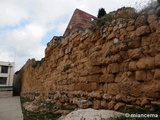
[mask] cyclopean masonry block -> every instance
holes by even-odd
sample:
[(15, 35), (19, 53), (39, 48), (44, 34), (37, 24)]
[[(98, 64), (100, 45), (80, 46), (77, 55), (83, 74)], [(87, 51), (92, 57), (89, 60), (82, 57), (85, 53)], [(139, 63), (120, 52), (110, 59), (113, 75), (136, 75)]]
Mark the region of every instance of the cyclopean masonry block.
[[(49, 98), (62, 104), (75, 105), (84, 108), (91, 107), (96, 109), (105, 108), (118, 110), (122, 107), (128, 108), (140, 107), (146, 107), (156, 101), (160, 101), (159, 93), (160, 94), (160, 52), (160, 38), (159, 34), (160, 26), (158, 21), (160, 21), (160, 17), (155, 14), (156, 9), (160, 6), (159, 2), (157, 7), (148, 9), (142, 13), (136, 13), (134, 9), (130, 8), (121, 8), (114, 12), (109, 13), (109, 18), (106, 17), (104, 24), (99, 24), (104, 21), (100, 19), (90, 22), (90, 29), (74, 30), (62, 37), (55, 37), (49, 42), (45, 52), (45, 57), (40, 61), (35, 61), (34, 59), (28, 60), (21, 70), (22, 74), (21, 78), (22, 80), (22, 88), (21, 95), (28, 98), (33, 99), (39, 98), (39, 100), (45, 101), (45, 99)], [(68, 97), (64, 99), (64, 95)]]

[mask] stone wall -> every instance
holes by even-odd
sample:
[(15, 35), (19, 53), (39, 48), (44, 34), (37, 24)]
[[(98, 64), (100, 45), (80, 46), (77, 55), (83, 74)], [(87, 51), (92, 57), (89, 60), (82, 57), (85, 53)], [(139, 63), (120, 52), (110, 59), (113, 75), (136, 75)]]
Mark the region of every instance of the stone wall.
[(160, 104), (160, 17), (157, 13), (160, 8), (158, 3), (149, 8), (146, 9), (140, 13), (136, 13), (133, 8), (122, 8), (109, 14), (104, 18), (96, 22), (96, 27), (94, 24), (92, 28), (85, 31), (76, 31), (61, 40), (62, 42), (57, 44), (49, 43), (50, 48), (47, 48), (44, 58), (40, 61), (36, 61), (33, 59), (27, 61), (27, 62), (21, 70), (22, 74), (22, 88), (21, 95), (29, 98), (44, 101), (47, 99), (51, 99), (53, 101), (67, 105), (74, 105), (81, 108), (91, 107), (96, 109), (103, 108), (113, 109), (117, 110), (121, 107), (129, 108), (132, 107), (143, 107), (151, 109), (153, 104)]

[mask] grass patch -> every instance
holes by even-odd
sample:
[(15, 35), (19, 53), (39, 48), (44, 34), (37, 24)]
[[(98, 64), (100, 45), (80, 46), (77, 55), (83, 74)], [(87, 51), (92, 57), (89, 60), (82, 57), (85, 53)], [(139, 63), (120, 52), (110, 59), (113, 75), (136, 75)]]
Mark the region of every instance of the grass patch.
[(50, 112), (33, 112), (23, 111), (24, 116), (24, 120), (57, 120), (60, 116), (61, 115), (56, 115)]
[[(60, 116), (61, 115), (54, 114), (51, 112), (45, 111), (47, 112), (40, 112), (34, 111), (36, 112), (32, 112), (26, 111), (22, 106), (22, 111), (24, 119), (25, 120), (57, 120)], [(22, 97), (21, 97), (21, 105), (26, 102), (30, 102), (33, 101)], [(56, 104), (54, 103), (50, 103), (46, 105), (48, 106), (46, 107), (50, 108), (54, 106)]]
[[(45, 111), (39, 112), (41, 111), (36, 110), (38, 111), (31, 112), (24, 109), (22, 105), (22, 111), (24, 119), (25, 120), (56, 120), (62, 115), (58, 114), (54, 114), (52, 110), (55, 109), (55, 111), (60, 110), (58, 109), (63, 110), (69, 110), (70, 112), (74, 110), (74, 108), (72, 108), (62, 105), (58, 107), (56, 104), (57, 103), (52, 102), (54, 103), (45, 103), (45, 104), (47, 108), (47, 110)], [(26, 98), (22, 97), (21, 98), (21, 105), (25, 103), (26, 102), (31, 102), (33, 101)]]

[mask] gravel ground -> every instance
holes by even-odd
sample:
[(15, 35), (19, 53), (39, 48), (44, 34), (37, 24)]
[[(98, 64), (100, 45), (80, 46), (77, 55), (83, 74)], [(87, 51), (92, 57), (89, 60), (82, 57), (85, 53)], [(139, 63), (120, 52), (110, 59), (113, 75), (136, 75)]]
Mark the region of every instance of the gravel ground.
[(0, 120), (23, 120), (23, 116), (21, 108), (20, 99), (20, 97), (12, 97), (8, 98), (0, 98)]

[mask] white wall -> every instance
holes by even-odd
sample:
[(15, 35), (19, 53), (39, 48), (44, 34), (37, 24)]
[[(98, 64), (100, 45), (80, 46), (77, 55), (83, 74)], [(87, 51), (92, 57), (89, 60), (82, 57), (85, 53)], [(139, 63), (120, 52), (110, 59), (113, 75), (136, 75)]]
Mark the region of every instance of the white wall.
[[(4, 62), (0, 61), (0, 77), (7, 77), (7, 83), (5, 84), (0, 84), (0, 86), (13, 86), (13, 82), (14, 68), (14, 62)], [(8, 66), (8, 73), (1, 73), (1, 67), (4, 66)]]

